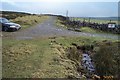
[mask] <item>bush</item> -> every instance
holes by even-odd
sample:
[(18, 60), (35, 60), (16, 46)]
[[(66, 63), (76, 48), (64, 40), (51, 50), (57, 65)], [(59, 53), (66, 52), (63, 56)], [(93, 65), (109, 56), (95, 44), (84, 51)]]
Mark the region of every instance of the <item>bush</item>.
[(17, 23), (21, 25), (32, 25), (37, 24), (41, 22), (47, 18), (47, 16), (41, 16), (37, 15), (39, 16), (35, 15), (27, 15), (29, 16), (18, 17), (14, 19), (11, 19), (11, 21)]
[(68, 51), (68, 55), (67, 53), (68, 58), (74, 61), (80, 61), (81, 56), (76, 47), (70, 47)]
[(117, 43), (106, 44), (104, 43), (101, 45), (100, 45), (98, 50), (94, 56), (95, 66), (96, 64), (96, 70), (98, 74), (98, 75), (103, 76), (112, 76), (110, 75), (117, 76), (118, 77), (120, 73), (119, 70), (120, 72), (120, 51)]

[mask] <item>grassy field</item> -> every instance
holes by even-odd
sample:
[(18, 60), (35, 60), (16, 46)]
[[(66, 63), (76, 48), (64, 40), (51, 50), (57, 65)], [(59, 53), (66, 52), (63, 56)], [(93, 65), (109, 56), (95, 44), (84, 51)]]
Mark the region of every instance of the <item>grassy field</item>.
[[(3, 42), (3, 77), (8, 77), (27, 78), (25, 77), (30, 78), (54, 78), (56, 77), (58, 78), (67, 77), (70, 73), (69, 73), (70, 71), (72, 75), (73, 73), (75, 77), (76, 73), (76, 72), (73, 66), (75, 65), (71, 64), (71, 61), (69, 60), (65, 62), (64, 60), (61, 60), (60, 55), (64, 55), (60, 52), (62, 51), (64, 54), (64, 51), (62, 47), (61, 46), (57, 44), (53, 44), (51, 43), (51, 39), (38, 39), (36, 40), (26, 40), (22, 41), (10, 40), (9, 41), (7, 40)], [(67, 67), (71, 68), (67, 70), (66, 69)], [(60, 49), (61, 51), (57, 50)]]
[[(104, 20), (98, 19), (90, 19), (90, 22), (95, 23), (93, 22), (97, 23), (101, 23), (99, 24), (105, 23), (109, 23), (110, 21), (110, 20), (106, 20), (102, 19)], [(84, 21), (84, 18), (74, 18), (71, 20), (80, 21)], [(116, 20), (111, 20), (112, 23), (113, 22), (118, 23), (118, 21)], [(89, 18), (85, 18), (85, 21), (88, 22), (89, 22)]]
[[(118, 43), (120, 43), (120, 41), (116, 40), (109, 39), (105, 38), (97, 37), (67, 37), (64, 36), (60, 37), (46, 37), (36, 38), (28, 40), (19, 40), (4, 38), (2, 40), (2, 77), (5, 78), (81, 78), (81, 80), (86, 80), (86, 78), (84, 75), (86, 75), (86, 73), (83, 73), (83, 75), (79, 75), (83, 68), (81, 66), (81, 54), (78, 54), (77, 48), (71, 44), (76, 44), (81, 47), (85, 47), (87, 50), (93, 51), (92, 58), (94, 53), (98, 54), (99, 55), (94, 55), (99, 57), (97, 60), (95, 56), (96, 65), (98, 65), (97, 63), (101, 62), (104, 60), (104, 62), (108, 61), (109, 65), (112, 61), (114, 66), (111, 67), (115, 67), (115, 70), (117, 69), (116, 66), (116, 60), (118, 57), (118, 61), (120, 59), (118, 54), (117, 51)], [(16, 17), (10, 21), (15, 22), (21, 24), (21, 26), (24, 28), (22, 29), (28, 28), (42, 22), (48, 18), (50, 18), (48, 16), (28, 15), (26, 16), (22, 16)], [(102, 65), (102, 62), (101, 64), (101, 66), (97, 66), (98, 70), (100, 73), (101, 75), (101, 73), (99, 70), (100, 69), (104, 70), (104, 68), (109, 71), (114, 69), (111, 69), (110, 66), (104, 67), (108, 64)], [(86, 27), (80, 29), (84, 32), (96, 33), (96, 31)], [(114, 54), (115, 52), (118, 56), (117, 57), (115, 56), (114, 58), (116, 59), (111, 58), (115, 55), (109, 55), (109, 53)], [(65, 28), (67, 27), (63, 25), (62, 25), (58, 22), (57, 21), (57, 25), (61, 26)], [(93, 49), (91, 50), (89, 46), (93, 46)], [(103, 53), (104, 54), (99, 54), (99, 53)], [(106, 60), (106, 58), (109, 59), (109, 60)]]
[[(70, 44), (74, 43), (81, 46), (89, 45), (93, 45), (95, 44), (103, 41), (107, 39), (90, 38), (82, 37), (51, 37), (49, 38), (45, 38), (29, 40), (7, 40), (3, 40), (3, 56), (2, 54), (3, 60), (3, 70), (2, 74), (4, 78), (41, 78), (61, 78), (76, 77), (80, 78), (79, 77), (76, 67), (76, 63), (72, 60), (67, 57), (66, 50), (73, 45)], [(110, 40), (107, 41), (111, 41), (115, 42), (116, 41)]]

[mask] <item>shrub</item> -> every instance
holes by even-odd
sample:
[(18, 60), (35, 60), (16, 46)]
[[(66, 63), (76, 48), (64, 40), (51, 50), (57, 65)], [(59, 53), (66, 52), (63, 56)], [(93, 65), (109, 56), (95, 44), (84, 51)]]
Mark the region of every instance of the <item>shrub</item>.
[(96, 64), (96, 70), (98, 74), (98, 75), (103, 76), (112, 76), (110, 75), (116, 76), (120, 76), (117, 74), (120, 74), (119, 72), (120, 70), (120, 65), (119, 67), (120, 63), (120, 51), (118, 45), (119, 44), (114, 43), (110, 44), (106, 44), (102, 43), (104, 44), (100, 45), (98, 50), (94, 56), (95, 66)]
[(76, 47), (70, 47), (68, 50), (68, 55), (67, 53), (68, 58), (74, 61), (80, 61), (81, 57), (80, 52), (79, 53)]

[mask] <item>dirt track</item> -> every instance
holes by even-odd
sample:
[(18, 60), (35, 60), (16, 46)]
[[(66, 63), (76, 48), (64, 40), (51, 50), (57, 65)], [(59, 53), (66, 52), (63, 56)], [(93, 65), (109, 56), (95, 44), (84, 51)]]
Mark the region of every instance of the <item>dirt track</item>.
[(107, 38), (116, 39), (117, 41), (118, 37), (118, 36), (110, 34), (101, 34), (95, 33), (97, 34), (91, 33), (78, 32), (66, 30), (65, 29), (56, 27), (55, 24), (56, 17), (50, 17), (49, 19), (45, 21), (41, 24), (36, 25), (38, 26), (31, 27), (27, 29), (14, 32), (3, 32), (3, 37), (8, 37), (12, 38), (10, 37), (17, 39), (31, 39), (37, 37), (37, 38), (42, 37), (57, 36), (89, 36), (98, 37)]

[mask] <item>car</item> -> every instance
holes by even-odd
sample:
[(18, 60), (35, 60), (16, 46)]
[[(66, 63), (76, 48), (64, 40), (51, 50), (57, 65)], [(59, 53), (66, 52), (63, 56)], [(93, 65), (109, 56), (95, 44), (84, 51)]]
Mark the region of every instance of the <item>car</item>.
[(9, 21), (8, 19), (4, 18), (1, 17), (0, 20), (0, 24), (2, 27), (2, 31), (15, 31), (20, 29), (22, 27), (20, 25)]

